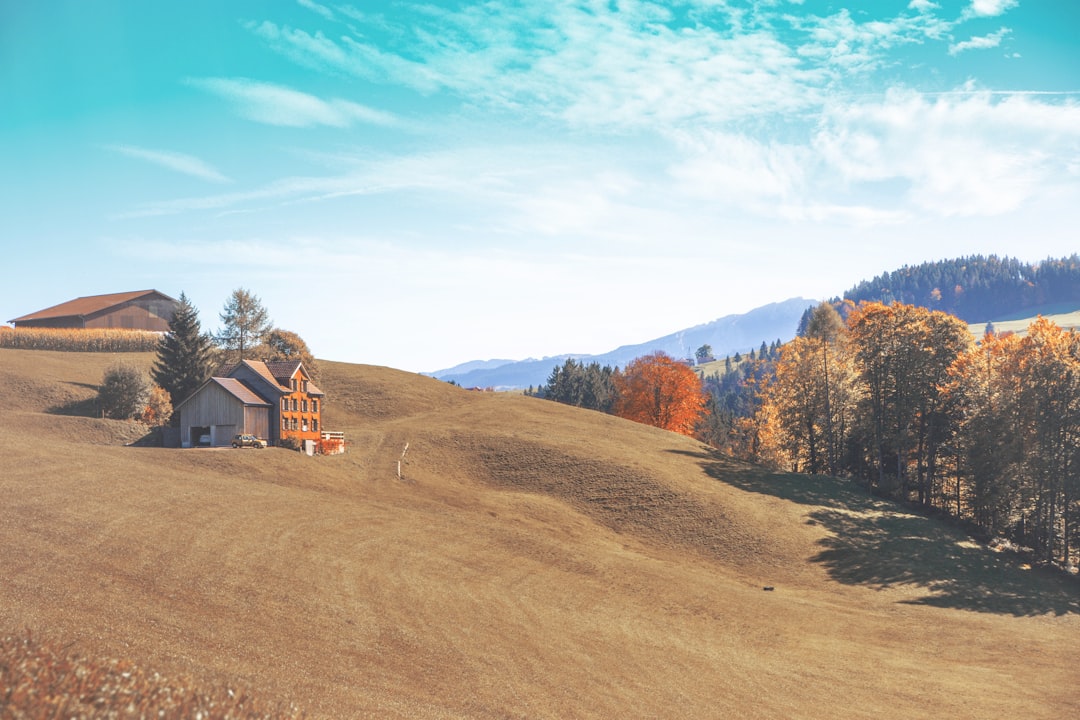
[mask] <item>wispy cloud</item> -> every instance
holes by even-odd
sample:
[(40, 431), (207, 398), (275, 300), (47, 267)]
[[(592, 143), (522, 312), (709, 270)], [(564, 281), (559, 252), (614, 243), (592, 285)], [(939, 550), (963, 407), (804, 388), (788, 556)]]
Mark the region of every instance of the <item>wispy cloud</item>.
[(204, 161), (196, 157), (180, 153), (150, 149), (129, 145), (107, 145), (107, 149), (132, 158), (146, 161), (164, 168), (210, 182), (223, 184), (232, 182), (232, 180)]
[(397, 118), (392, 114), (339, 98), (327, 100), (280, 85), (241, 78), (189, 78), (186, 82), (190, 85), (219, 96), (232, 102), (243, 116), (258, 122), (274, 125), (296, 127), (329, 126), (342, 128), (361, 123), (390, 126), (398, 123)]
[(1019, 0), (972, 0), (971, 4), (964, 10), (963, 16), (968, 17), (989, 17), (998, 16), (1015, 7), (1019, 4)]
[(1004, 37), (1012, 31), (1008, 28), (1002, 27), (997, 31), (985, 36), (979, 36), (973, 37), (968, 40), (949, 45), (949, 54), (954, 56), (965, 51), (975, 49), (991, 49), (999, 46)]
[(297, 0), (297, 3), (301, 6), (314, 12), (330, 20), (334, 19), (334, 12), (328, 7), (315, 2), (312, 0)]

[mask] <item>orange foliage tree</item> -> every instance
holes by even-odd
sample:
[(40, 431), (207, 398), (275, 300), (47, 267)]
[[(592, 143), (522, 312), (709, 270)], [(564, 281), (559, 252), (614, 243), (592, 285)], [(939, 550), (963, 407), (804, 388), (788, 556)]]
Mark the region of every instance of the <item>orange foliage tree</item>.
[(617, 396), (613, 413), (622, 418), (691, 436), (697, 422), (706, 412), (706, 398), (700, 377), (689, 367), (675, 360), (663, 352), (657, 352), (633, 360), (616, 378)]

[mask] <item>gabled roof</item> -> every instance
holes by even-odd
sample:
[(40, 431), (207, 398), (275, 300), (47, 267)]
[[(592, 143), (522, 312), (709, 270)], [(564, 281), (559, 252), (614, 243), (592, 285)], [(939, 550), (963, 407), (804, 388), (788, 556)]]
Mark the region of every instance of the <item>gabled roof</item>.
[[(231, 376), (239, 366), (246, 366), (257, 374), (281, 393), (291, 393), (290, 381), (302, 365), (301, 360), (277, 361), (266, 362), (262, 361), (245, 359), (239, 364), (226, 368), (223, 374)], [(308, 380), (307, 394), (317, 396), (324, 396), (323, 392)]]
[(245, 385), (240, 381), (234, 378), (219, 378), (215, 377), (210, 380), (215, 382), (232, 395), (246, 405), (257, 406), (269, 406), (270, 404)]
[(216, 384), (243, 404), (249, 406), (262, 406), (269, 407), (271, 404), (238, 379), (225, 377), (211, 377), (201, 385), (185, 399), (175, 406), (174, 410), (178, 410), (182, 406), (198, 395), (210, 384)]
[(177, 301), (155, 290), (147, 290), (82, 297), (41, 310), (9, 321), (15, 323), (37, 320), (71, 317), (85, 317), (148, 295), (157, 295), (173, 302)]

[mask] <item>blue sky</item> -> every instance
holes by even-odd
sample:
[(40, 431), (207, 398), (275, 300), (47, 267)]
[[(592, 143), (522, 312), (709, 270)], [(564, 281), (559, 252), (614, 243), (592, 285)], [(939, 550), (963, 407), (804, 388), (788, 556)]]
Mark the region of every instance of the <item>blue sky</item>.
[(475, 359), (601, 352), (794, 296), (825, 299), (881, 272), (930, 260), (989, 252), (1034, 261), (1076, 253), (1080, 197), (1080, 2), (1020, 0), (878, 0), (872, 3), (782, 0), (390, 2), (61, 2), (0, 4), (0, 184), (4, 266), (0, 311), (6, 320), (77, 296), (150, 288), (191, 298), (211, 331), (231, 290), (243, 286), (260, 296), (277, 325), (303, 335), (318, 357), (428, 371)]

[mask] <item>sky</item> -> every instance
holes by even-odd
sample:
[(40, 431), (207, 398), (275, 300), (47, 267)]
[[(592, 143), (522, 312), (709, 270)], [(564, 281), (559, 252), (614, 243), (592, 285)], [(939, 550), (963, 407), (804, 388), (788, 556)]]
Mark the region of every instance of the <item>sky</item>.
[(194, 302), (205, 330), (216, 331), (229, 293), (243, 287), (259, 296), (277, 326), (300, 334), (318, 358), (431, 372), (471, 360), (604, 352), (791, 297), (825, 300), (883, 272), (934, 260), (993, 253), (1032, 262), (1080, 252), (1080, 3), (1069, 0), (881, 0), (845, 3), (822, 0), (584, 0), (433, 2), (187, 0), (183, 2), (44, 0), (0, 5), (0, 322), (77, 297), (152, 288)]

